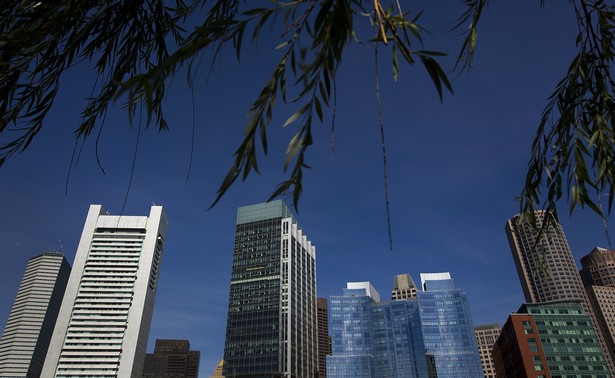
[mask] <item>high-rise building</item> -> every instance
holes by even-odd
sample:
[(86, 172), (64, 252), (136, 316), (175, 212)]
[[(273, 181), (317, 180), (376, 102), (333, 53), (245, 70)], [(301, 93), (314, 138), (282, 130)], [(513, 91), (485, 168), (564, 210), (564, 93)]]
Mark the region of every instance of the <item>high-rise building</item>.
[(576, 264), (561, 225), (552, 218), (547, 229), (541, 230), (545, 217), (550, 215), (543, 211), (536, 211), (536, 227), (534, 227), (524, 215), (518, 215), (507, 221), (505, 229), (527, 303), (534, 303), (569, 299), (582, 301), (586, 310), (590, 306)]
[(482, 367), (467, 295), (458, 288), (448, 272), (442, 273), (420, 273), (422, 291), (417, 292), (417, 297), (426, 349), (428, 354), (433, 355), (438, 378), (473, 377), (483, 377)]
[(341, 296), (331, 296), (329, 300), (330, 333), (332, 340), (332, 355), (327, 357), (327, 378), (394, 378), (398, 377), (417, 378), (427, 377), (428, 370), (418, 305), (417, 301), (400, 300), (396, 301), (381, 301), (379, 293), (369, 282), (349, 282)]
[(415, 284), (409, 274), (401, 274), (395, 276), (394, 281), (394, 287), (392, 291), (392, 300), (416, 299), (417, 294), (417, 289)]
[(581, 277), (590, 301), (596, 319), (597, 329), (605, 339), (611, 360), (615, 361), (615, 250), (611, 250), (597, 247), (587, 255), (581, 258), (582, 269), (580, 271)]
[(328, 330), (328, 302), (327, 298), (317, 298), (317, 313), (318, 335), (318, 377), (326, 377), (326, 356), (331, 354), (331, 339)]
[(481, 325), (474, 328), (483, 369), (484, 378), (497, 378), (496, 375), (495, 368), (491, 352), (496, 341), (501, 331), (499, 324), (490, 324), (486, 325)]
[(315, 248), (308, 239), (282, 200), (238, 208), (237, 217), (224, 354), (224, 375), (228, 377), (314, 377), (318, 369), (317, 341), (316, 268)]
[(611, 377), (605, 357), (589, 317), (584, 312), (580, 303), (567, 300), (524, 305), (516, 312), (509, 316), (493, 349), (493, 357), (498, 378), (536, 378), (559, 377), (602, 378)]
[[(598, 322), (583, 284), (578, 269), (561, 225), (554, 219), (552, 214), (544, 211), (535, 211), (536, 226), (530, 223), (527, 215), (518, 215), (507, 221), (505, 229), (527, 303), (536, 303), (565, 300), (580, 302), (585, 313), (591, 318), (593, 325), (597, 327)], [(615, 374), (615, 368), (605, 336), (601, 332), (597, 332), (602, 348), (606, 352), (607, 361), (611, 371)], [(542, 227), (545, 221), (549, 221), (548, 227)]]
[(152, 206), (149, 216), (138, 216), (110, 215), (99, 205), (91, 205), (85, 223), (64, 297), (43, 370), (43, 377), (113, 376), (120, 377), (141, 377), (158, 280), (167, 221), (161, 206)]
[(27, 266), (0, 342), (0, 377), (39, 377), (43, 366), (66, 286), (71, 269), (63, 254), (54, 252), (46, 252), (30, 259)]
[(157, 339), (155, 345), (154, 354), (146, 354), (145, 359), (142, 377), (147, 378), (198, 378), (200, 359), (200, 351), (190, 350), (190, 345), (188, 340), (175, 340)]
[(416, 299), (381, 301), (378, 293), (369, 282), (349, 283), (341, 296), (331, 296), (329, 307), (330, 331), (332, 341), (332, 356), (327, 357), (327, 377), (332, 378), (364, 377), (369, 378), (421, 377), (458, 378), (483, 377), (480, 358), (466, 295), (456, 288), (448, 273), (421, 274), (424, 291), (418, 291)]

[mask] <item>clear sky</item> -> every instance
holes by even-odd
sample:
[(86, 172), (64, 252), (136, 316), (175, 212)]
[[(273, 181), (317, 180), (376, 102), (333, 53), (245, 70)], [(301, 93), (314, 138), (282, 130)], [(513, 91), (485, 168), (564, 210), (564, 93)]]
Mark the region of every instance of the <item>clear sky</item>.
[[(375, 96), (373, 46), (351, 43), (339, 74), (334, 153), (329, 145), (330, 123), (315, 128), (315, 143), (307, 157), (312, 169), (306, 172), (298, 220), (317, 249), (318, 296), (338, 295), (348, 281), (371, 281), (384, 298), (388, 298), (395, 274), (408, 273), (418, 282), (420, 272), (451, 272), (456, 284), (468, 294), (475, 324), (500, 323), (524, 301), (504, 231), (505, 221), (519, 211), (515, 199), (522, 187), (534, 133), (546, 100), (564, 73), (575, 52), (576, 23), (568, 1), (548, 2), (541, 9), (537, 0), (492, 3), (483, 16), (473, 71), (454, 80), (455, 96), (446, 95), (442, 105), (423, 68), (403, 65), (397, 84), (392, 81), (390, 58), (381, 53), (380, 74), (388, 158), (393, 250), (388, 247), (382, 165)], [(208, 210), (245, 128), (247, 110), (272, 72), (278, 42), (264, 38), (237, 63), (230, 49), (214, 67), (206, 84), (207, 65), (202, 67), (195, 95), (196, 138), (192, 170), (189, 178), (192, 102), (182, 74), (174, 80), (165, 105), (171, 131), (160, 134), (152, 128), (141, 135), (133, 180), (124, 215), (148, 215), (150, 204), (164, 205), (169, 224), (148, 352), (157, 338), (189, 339), (193, 349), (201, 351), (201, 376), (207, 378), (222, 357), (237, 207), (265, 201), (282, 178), (283, 151), (296, 129), (279, 127), (294, 110), (280, 105), (269, 131), (270, 155), (260, 160), (262, 173), (234, 186), (215, 208)], [(80, 110), (94, 80), (84, 64), (69, 72), (44, 129), (24, 154), (13, 157), (0, 170), (0, 254), (0, 326), (5, 324), (29, 257), (60, 246), (72, 263), (89, 204), (98, 202), (113, 214), (119, 214), (127, 191), (137, 132), (128, 126), (126, 115), (117, 109), (110, 111), (98, 147), (105, 174), (96, 165), (94, 138), (85, 142), (77, 168), (72, 171), (66, 195), (65, 188)], [(601, 220), (579, 209), (570, 220), (565, 202), (560, 209), (564, 229), (577, 261), (596, 246), (608, 246)], [(423, 23), (434, 35), (426, 37), (426, 49), (457, 51), (460, 41), (456, 32), (447, 32), (459, 8), (451, 1), (427, 8)], [(447, 71), (454, 65), (452, 55), (441, 62)]]

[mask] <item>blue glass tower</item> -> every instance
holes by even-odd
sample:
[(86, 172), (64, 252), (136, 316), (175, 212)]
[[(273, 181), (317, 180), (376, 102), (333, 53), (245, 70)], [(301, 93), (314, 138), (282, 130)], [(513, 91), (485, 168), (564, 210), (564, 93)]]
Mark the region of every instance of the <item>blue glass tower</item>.
[(460, 377), (469, 378), (483, 378), (483, 372), (467, 296), (459, 289), (455, 285), (449, 273), (435, 273), (431, 274), (421, 274), (422, 291), (417, 292), (417, 299), (420, 315), (426, 353), (434, 362), (438, 378), (456, 378)]
[(374, 378), (397, 377), (427, 377), (427, 369), (417, 301), (405, 301), (381, 302), (379, 295), (369, 282), (349, 283), (341, 296), (331, 296), (329, 303), (329, 327), (332, 340), (332, 356), (327, 356), (327, 377), (344, 378), (357, 377)]
[(386, 301), (381, 301), (378, 293), (369, 282), (349, 283), (341, 296), (331, 296), (329, 302), (329, 331), (332, 342), (332, 355), (327, 357), (327, 378), (339, 378), (362, 377), (368, 378), (423, 377), (454, 378), (483, 378), (482, 367), (466, 294), (456, 288), (448, 273), (421, 274), (423, 292), (418, 290), (417, 299)]

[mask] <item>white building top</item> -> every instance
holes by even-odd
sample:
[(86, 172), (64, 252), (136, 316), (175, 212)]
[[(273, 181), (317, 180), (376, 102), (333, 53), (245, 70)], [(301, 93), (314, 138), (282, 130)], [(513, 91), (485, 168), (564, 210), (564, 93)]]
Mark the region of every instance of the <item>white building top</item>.
[(421, 288), (425, 291), (425, 282), (428, 281), (448, 280), (452, 279), (450, 273), (451, 272), (442, 272), (440, 273), (420, 273), (421, 284)]
[(366, 282), (348, 282), (347, 285), (347, 289), (365, 289), (367, 295), (373, 299), (377, 302), (380, 302), (380, 296), (376, 289), (375, 289), (369, 281), (364, 281)]

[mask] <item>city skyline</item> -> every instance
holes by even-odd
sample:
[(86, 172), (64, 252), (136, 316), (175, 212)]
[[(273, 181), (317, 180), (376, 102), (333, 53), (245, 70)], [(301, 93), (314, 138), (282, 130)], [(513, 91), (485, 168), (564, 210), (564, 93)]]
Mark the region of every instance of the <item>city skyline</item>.
[[(331, 123), (314, 126), (315, 143), (306, 163), (314, 168), (304, 171), (304, 188), (297, 217), (318, 247), (318, 296), (329, 297), (347, 282), (369, 280), (389, 298), (394, 275), (408, 273), (417, 279), (419, 272), (449, 271), (467, 294), (475, 324), (504, 323), (508, 314), (518, 309), (523, 297), (502, 224), (520, 211), (515, 197), (523, 185), (533, 137), (545, 104), (575, 53), (576, 23), (568, 3), (492, 2), (481, 20), (474, 70), (454, 80), (455, 96), (445, 95), (442, 104), (421, 65), (411, 68), (401, 64), (397, 84), (393, 83), (390, 58), (381, 53), (380, 71), (383, 118), (387, 154), (393, 249), (389, 249), (383, 188), (382, 153), (375, 101), (373, 49), (351, 43), (352, 54), (339, 71), (334, 153), (330, 145)], [(137, 125), (128, 128), (125, 113), (110, 108), (97, 150), (104, 173), (97, 166), (94, 137), (86, 142), (66, 184), (74, 144), (73, 131), (80, 119), (76, 104), (83, 104), (81, 93), (91, 93), (80, 64), (65, 76), (72, 84), (60, 90), (57, 108), (50, 110), (47, 126), (25, 152), (6, 161), (0, 169), (0, 213), (0, 248), (3, 258), (0, 271), (0, 324), (5, 325), (28, 259), (61, 243), (68, 260), (73, 262), (86, 210), (91, 203), (103, 203), (112, 214), (144, 214), (152, 203), (163, 205), (170, 221), (148, 349), (152, 352), (155, 338), (189, 339), (193, 348), (202, 352), (200, 374), (207, 377), (222, 358), (235, 222), (237, 208), (267, 200), (282, 176), (285, 147), (297, 129), (280, 127), (293, 111), (280, 108), (269, 131), (269, 158), (259, 155), (260, 174), (234, 186), (216, 206), (208, 211), (220, 183), (229, 168), (246, 123), (246, 112), (271, 72), (269, 57), (276, 47), (263, 38), (255, 49), (246, 45), (240, 65), (229, 53), (213, 66), (205, 90), (201, 88), (210, 67), (205, 63), (195, 86), (195, 149), (189, 179), (192, 93), (179, 75), (170, 89), (168, 99), (170, 130), (160, 135), (152, 128), (142, 131), (129, 196), (124, 207), (137, 137)], [(600, 218), (577, 207), (572, 220), (563, 201), (558, 212), (576, 262), (597, 246), (609, 248)], [(457, 12), (440, 9), (436, 16), (427, 8), (422, 22), (433, 34), (424, 37), (456, 53), (455, 33), (446, 33)], [(446, 71), (454, 65), (454, 56), (442, 57)], [(449, 2), (424, 2), (411, 5), (441, 7)], [(608, 229), (615, 233), (611, 215)]]

